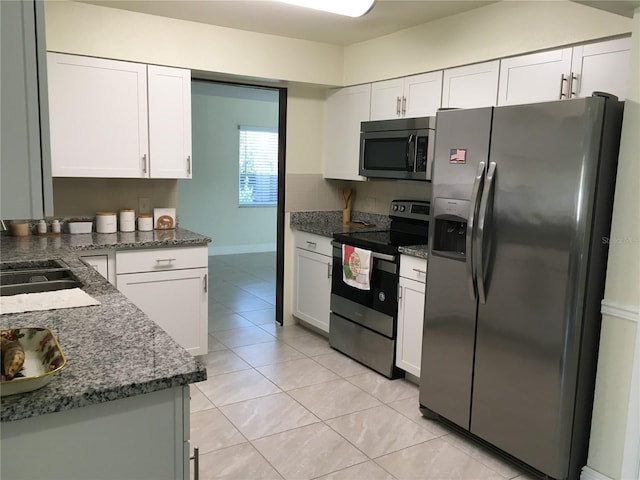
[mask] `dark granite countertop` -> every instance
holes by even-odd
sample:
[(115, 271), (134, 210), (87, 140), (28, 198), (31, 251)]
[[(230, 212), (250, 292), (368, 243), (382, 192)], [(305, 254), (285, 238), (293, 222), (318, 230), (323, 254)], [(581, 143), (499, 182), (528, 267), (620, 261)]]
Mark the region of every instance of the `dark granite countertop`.
[(56, 258), (63, 260), (82, 284), (82, 289), (102, 304), (95, 306), (0, 315), (0, 328), (4, 329), (31, 326), (42, 326), (50, 328), (56, 336), (67, 359), (66, 367), (56, 374), (49, 383), (40, 389), (1, 398), (0, 421), (12, 421), (104, 402), (206, 380), (206, 369), (200, 362), (184, 349), (92, 268), (79, 259), (79, 252), (93, 249), (204, 245), (210, 242), (210, 238), (182, 229), (167, 231), (103, 234), (62, 235), (54, 237), (19, 237), (1, 236), (1, 262), (28, 261)]
[(428, 245), (417, 245), (413, 246), (407, 246), (399, 247), (400, 254), (410, 255), (416, 257), (427, 259), (428, 257)]
[[(342, 222), (342, 211), (310, 211), (308, 212), (292, 212), (290, 218), (290, 224), (291, 228), (301, 231), (329, 237), (333, 237), (333, 233), (347, 233), (361, 231), (372, 231), (387, 230), (390, 226), (390, 219), (385, 216), (377, 214), (370, 214), (359, 212), (354, 212), (352, 216), (353, 223), (345, 225)], [(428, 254), (428, 245), (411, 246), (399, 247), (399, 251), (403, 254), (409, 255), (421, 258), (427, 258)], [(366, 226), (356, 223), (359, 219), (373, 226)]]
[(361, 231), (374, 231), (387, 230), (390, 225), (390, 220), (388, 216), (358, 212), (352, 212), (352, 222), (346, 225), (342, 223), (342, 211), (309, 211), (305, 212), (292, 212), (290, 216), (290, 227), (296, 230), (332, 238), (334, 233), (347, 233)]

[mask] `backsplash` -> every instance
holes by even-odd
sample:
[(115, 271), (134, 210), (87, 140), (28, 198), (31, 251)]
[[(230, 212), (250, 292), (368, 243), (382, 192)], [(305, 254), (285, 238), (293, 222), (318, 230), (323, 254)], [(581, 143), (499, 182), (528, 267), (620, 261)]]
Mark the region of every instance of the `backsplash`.
[[(112, 211), (116, 212), (122, 209), (134, 209), (138, 213), (153, 213), (153, 207), (177, 207), (177, 180), (171, 179), (117, 179), (95, 178), (53, 178), (54, 213), (55, 217), (89, 216), (93, 217), (97, 211)], [(143, 212), (139, 211), (139, 198), (149, 198), (149, 212)]]
[(392, 200), (400, 199), (405, 200), (431, 200), (431, 183), (415, 181), (389, 180), (352, 181), (330, 180), (324, 179), (321, 174), (287, 174), (286, 181), (286, 190), (285, 211), (289, 212), (308, 211), (322, 211), (341, 210), (344, 206), (342, 188), (351, 188), (353, 192), (351, 209), (356, 211), (384, 215), (389, 215), (389, 206)]
[[(286, 175), (285, 212), (312, 211), (327, 211), (342, 210), (344, 204), (342, 189), (350, 187), (353, 191), (351, 210), (383, 215), (388, 215), (390, 202), (395, 199), (426, 200), (431, 199), (431, 184), (427, 182), (392, 180), (348, 181), (323, 179), (322, 174), (290, 174)], [(177, 191), (178, 181), (170, 179), (113, 179), (91, 178), (53, 178), (54, 216), (61, 217), (94, 216), (97, 211), (118, 211), (122, 209), (134, 209), (138, 213), (146, 213), (139, 211), (139, 198), (149, 198), (149, 213), (153, 213), (153, 207), (177, 207)]]

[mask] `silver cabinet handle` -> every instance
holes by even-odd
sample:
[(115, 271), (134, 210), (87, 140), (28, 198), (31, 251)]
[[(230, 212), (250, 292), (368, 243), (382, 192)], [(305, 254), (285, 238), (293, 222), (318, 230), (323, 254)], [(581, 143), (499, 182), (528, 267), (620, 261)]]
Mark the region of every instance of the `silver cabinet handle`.
[(166, 262), (170, 263), (177, 260), (176, 258), (167, 258), (165, 259), (156, 259), (156, 263)]
[(578, 88), (577, 89), (578, 81), (578, 75), (574, 73), (571, 73), (570, 77), (569, 86), (568, 93), (569, 91), (569, 98), (573, 98), (578, 96), (577, 92)]
[(191, 171), (192, 166), (191, 165), (191, 156), (188, 156), (187, 159), (187, 174), (190, 175), (191, 175), (192, 172)]
[(416, 268), (413, 268), (412, 270), (419, 274), (421, 274), (426, 275), (426, 271), (425, 270), (421, 270)]
[(206, 293), (208, 290), (208, 274), (205, 274), (204, 277), (204, 292)]
[(329, 261), (327, 264), (328, 268), (327, 273), (327, 278), (331, 278), (332, 270), (332, 265)]
[(306, 241), (307, 245), (310, 247), (316, 248), (317, 244), (318, 243), (310, 241)]
[(142, 161), (142, 172), (145, 174), (147, 174), (147, 154), (143, 154)]
[(190, 459), (190, 460), (194, 460), (194, 480), (199, 480), (199, 449), (198, 447), (194, 447), (194, 454)]
[(402, 299), (402, 290), (403, 290), (401, 285), (398, 285), (398, 303), (400, 303)]
[(559, 95), (559, 99), (562, 99), (567, 96), (564, 91), (564, 86), (568, 79), (566, 75), (562, 74), (561, 76), (560, 89)]
[(402, 115), (403, 117), (406, 113), (406, 105), (407, 103), (406, 98), (404, 95), (402, 98)]
[(401, 99), (398, 95), (397, 99), (396, 112), (397, 116), (400, 116), (401, 112)]

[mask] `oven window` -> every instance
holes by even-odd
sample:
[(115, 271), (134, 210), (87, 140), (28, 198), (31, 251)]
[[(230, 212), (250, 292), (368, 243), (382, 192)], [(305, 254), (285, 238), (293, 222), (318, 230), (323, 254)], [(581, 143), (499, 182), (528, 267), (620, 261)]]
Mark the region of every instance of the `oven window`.
[(388, 170), (392, 171), (403, 170), (407, 170), (408, 137), (402, 136), (403, 137), (391, 138), (387, 137), (383, 138), (364, 138), (365, 145), (364, 149), (363, 166), (365, 170)]

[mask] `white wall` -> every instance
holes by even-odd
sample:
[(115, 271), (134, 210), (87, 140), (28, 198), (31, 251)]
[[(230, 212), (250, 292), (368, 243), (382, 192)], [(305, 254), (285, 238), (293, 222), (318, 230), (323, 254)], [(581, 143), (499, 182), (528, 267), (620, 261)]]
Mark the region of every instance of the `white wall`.
[(341, 47), (314, 42), (293, 39), (214, 26), (64, 0), (47, 0), (45, 4), (47, 43), (48, 50), (54, 51), (164, 65), (250, 77), (332, 85), (341, 85), (343, 77), (343, 51)]
[(344, 80), (346, 85), (355, 84), (452, 67), (601, 38), (628, 33), (631, 28), (631, 19), (563, 0), (559, 1), (503, 1), (372, 40), (349, 46), (345, 50)]
[(271, 251), (276, 251), (276, 225), (277, 213), (275, 207), (240, 207), (238, 198), (239, 192), (239, 125), (278, 128), (278, 90), (252, 88), (219, 84), (205, 81), (192, 81), (192, 99), (193, 179), (178, 180), (178, 211), (180, 226), (210, 236), (213, 240), (209, 245), (209, 255)]
[(632, 54), (628, 92), (626, 98), (610, 241), (601, 338), (588, 462), (583, 478), (603, 478), (598, 475), (617, 480), (635, 480), (639, 478), (640, 468), (640, 341), (638, 323), (640, 319), (640, 201), (640, 118), (640, 7), (635, 12), (633, 23)]

